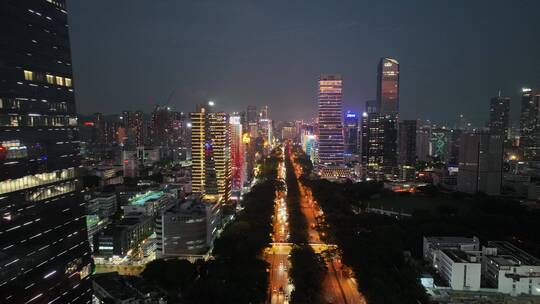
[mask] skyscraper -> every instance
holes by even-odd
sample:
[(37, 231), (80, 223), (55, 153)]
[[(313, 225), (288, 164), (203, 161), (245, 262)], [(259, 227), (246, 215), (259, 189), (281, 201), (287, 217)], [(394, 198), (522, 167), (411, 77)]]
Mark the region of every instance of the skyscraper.
[(510, 102), (510, 97), (502, 97), (500, 96), (491, 98), (490, 103), (490, 112), (489, 125), (490, 133), (494, 135), (501, 135), (505, 141), (508, 137), (509, 122)]
[(91, 288), (88, 277), (92, 265), (84, 212), (77, 171), (80, 164), (76, 113), (75, 109), (67, 15), (64, 0), (47, 1), (5, 0), (0, 2), (0, 76), (0, 212), (0, 303), (91, 303)]
[(319, 139), (318, 149), (319, 165), (326, 165), (331, 164), (338, 165), (343, 164), (344, 160), (343, 156), (344, 150), (342, 104), (342, 79), (340, 75), (321, 75), (319, 82), (318, 105), (318, 141)]
[(378, 84), (377, 93), (378, 111), (382, 114), (386, 115), (387, 114), (397, 115), (399, 112), (399, 64), (397, 60), (392, 58), (381, 58), (378, 68)]
[(358, 115), (351, 111), (346, 111), (344, 119), (344, 138), (345, 142), (344, 146), (345, 146), (344, 152), (348, 155), (358, 154), (359, 136), (359, 132)]
[(367, 145), (375, 144), (383, 146), (372, 148), (368, 147), (367, 151), (382, 151), (382, 155), (376, 158), (379, 162), (376, 167), (372, 162), (371, 167), (378, 168), (386, 175), (390, 175), (396, 172), (397, 168), (397, 142), (398, 136), (397, 132), (398, 128), (399, 102), (399, 64), (397, 60), (392, 58), (381, 58), (378, 67), (377, 84), (378, 82), (377, 93), (377, 108), (369, 110), (378, 112), (368, 113), (369, 118), (367, 122), (372, 122), (376, 124), (375, 126), (368, 125), (367, 127), (373, 129), (383, 128), (377, 132), (383, 138), (378, 138), (376, 142), (368, 142)]
[(533, 90), (528, 88), (524, 88), (522, 94), (520, 125), (520, 146), (522, 147), (524, 160), (529, 161), (540, 161), (540, 89)]
[(231, 171), (230, 132), (229, 119), (227, 114), (223, 112), (212, 112), (212, 105), (207, 106), (199, 106), (196, 112), (190, 113), (192, 127), (191, 132), (192, 176), (192, 192), (204, 195), (220, 196), (224, 201), (228, 201), (231, 196)]
[(399, 123), (399, 164), (404, 165), (413, 166), (416, 162), (416, 143), (417, 121), (415, 120), (404, 120)]
[(502, 174), (503, 147), (501, 135), (491, 135), (488, 133), (463, 133), (461, 139), (459, 157), (459, 168), (457, 184), (458, 191), (469, 193), (483, 192), (489, 195), (499, 195), (501, 190)]
[(243, 136), (241, 120), (240, 116), (236, 114), (231, 115), (229, 120), (231, 133), (231, 143), (230, 147), (231, 157), (232, 183), (232, 192), (239, 193), (242, 189), (244, 181), (244, 151)]
[(172, 118), (173, 113), (170, 108), (171, 107), (157, 105), (152, 113), (152, 141), (153, 145), (158, 146), (168, 146), (171, 138), (172, 130)]

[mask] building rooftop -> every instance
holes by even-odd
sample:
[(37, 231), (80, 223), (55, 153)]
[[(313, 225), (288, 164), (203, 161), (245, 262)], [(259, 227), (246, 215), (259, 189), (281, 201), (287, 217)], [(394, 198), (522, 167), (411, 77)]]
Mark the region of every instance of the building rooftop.
[(502, 241), (489, 241), (487, 247), (497, 249), (497, 256), (491, 258), (493, 261), (502, 266), (514, 266), (519, 265), (536, 266), (540, 266), (540, 259), (533, 256), (508, 242)]
[(471, 263), (473, 262), (469, 259), (469, 255), (468, 254), (460, 250), (447, 249), (443, 249), (442, 252), (450, 258), (453, 262), (458, 263)]
[(469, 243), (474, 244), (472, 243), (477, 243), (479, 244), (480, 242), (478, 238), (474, 236), (472, 237), (463, 237), (457, 236), (459, 237), (453, 236), (432, 236), (430, 237), (424, 237), (431, 243), (436, 243), (438, 244), (443, 243), (441, 244), (450, 243)]
[(148, 191), (145, 193), (136, 195), (128, 200), (128, 201), (130, 205), (143, 205), (150, 201), (154, 201), (158, 200), (166, 194), (162, 191)]

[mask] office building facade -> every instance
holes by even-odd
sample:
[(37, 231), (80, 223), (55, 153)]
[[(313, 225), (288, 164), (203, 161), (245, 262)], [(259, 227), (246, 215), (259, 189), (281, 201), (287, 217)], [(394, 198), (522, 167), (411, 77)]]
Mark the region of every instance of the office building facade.
[(522, 94), (520, 125), (520, 146), (522, 147), (523, 157), (525, 161), (540, 161), (540, 89), (534, 89), (524, 88)]
[(499, 195), (501, 191), (502, 177), (503, 147), (502, 137), (498, 135), (491, 135), (488, 133), (464, 133), (461, 138), (459, 156), (459, 168), (457, 184), (458, 191), (474, 194), (474, 193), (481, 192), (491, 195)]
[(354, 155), (358, 154), (359, 146), (359, 119), (357, 114), (351, 111), (346, 111), (344, 118), (344, 136), (345, 144), (344, 153), (348, 155)]
[(385, 115), (397, 115), (399, 112), (399, 63), (396, 59), (390, 58), (381, 58), (378, 67), (378, 81), (377, 96), (378, 112)]
[(503, 97), (499, 96), (491, 98), (490, 103), (489, 129), (491, 134), (496, 135), (501, 135), (505, 141), (508, 139), (509, 124), (510, 106), (511, 99), (508, 97)]
[(74, 95), (69, 36), (65, 1), (4, 0), (0, 2), (0, 62), (0, 151), (0, 303), (89, 303), (91, 299), (91, 287), (88, 276), (92, 269), (83, 201), (77, 171), (80, 164), (77, 123)]
[(319, 80), (318, 107), (318, 149), (319, 165), (341, 165), (344, 161), (343, 155), (344, 151), (343, 124), (342, 107), (342, 77), (339, 75), (321, 75)]
[(231, 157), (230, 146), (231, 139), (230, 132), (229, 118), (227, 114), (223, 112), (212, 112), (212, 106), (199, 106), (197, 111), (190, 114), (192, 126), (191, 137), (192, 173), (192, 191), (199, 194), (220, 196), (223, 201), (229, 201), (231, 194), (231, 179), (232, 175), (230, 157)]

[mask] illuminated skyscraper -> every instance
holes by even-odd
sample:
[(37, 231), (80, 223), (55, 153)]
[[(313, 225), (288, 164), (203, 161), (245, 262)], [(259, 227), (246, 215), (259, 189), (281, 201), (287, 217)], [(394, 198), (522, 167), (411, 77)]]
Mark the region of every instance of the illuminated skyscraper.
[(346, 111), (344, 119), (344, 150), (345, 154), (350, 155), (357, 154), (358, 152), (359, 127), (358, 122), (358, 115), (351, 111)]
[(232, 114), (229, 119), (231, 134), (231, 144), (230, 148), (231, 154), (232, 187), (232, 193), (239, 193), (242, 189), (244, 181), (244, 151), (243, 136), (241, 120), (240, 115)]
[(399, 112), (399, 64), (397, 60), (392, 58), (381, 58), (378, 68), (378, 84), (377, 95), (378, 111), (382, 114), (386, 115), (387, 114), (397, 115)]
[(529, 161), (540, 161), (540, 89), (533, 90), (528, 88), (523, 89), (521, 108), (520, 129), (520, 146), (522, 147), (523, 151), (524, 160)]
[(330, 165), (328, 164), (339, 165), (343, 164), (344, 160), (343, 156), (344, 150), (342, 100), (342, 79), (340, 75), (321, 75), (319, 82), (318, 105), (318, 141), (319, 139), (318, 149), (319, 165)]
[(362, 159), (364, 165), (369, 175), (374, 175), (373, 177), (379, 178), (381, 174), (390, 175), (396, 173), (397, 167), (398, 116), (399, 114), (399, 64), (396, 59), (388, 58), (381, 58), (378, 67), (378, 72), (377, 104), (376, 108), (372, 103), (366, 103), (367, 109), (362, 126), (366, 130), (362, 130), (362, 150), (363, 154)]
[(364, 113), (362, 120), (362, 164), (369, 177), (380, 179), (385, 175), (394, 173), (397, 168), (397, 123), (393, 115), (384, 115), (377, 113)]
[(92, 294), (89, 277), (92, 268), (83, 200), (81, 196), (77, 171), (80, 164), (77, 123), (75, 108), (67, 14), (64, 0), (46, 1), (14, 0), (2, 0), (0, 4), (0, 62), (0, 211), (0, 303), (90, 303)]
[(504, 140), (508, 139), (509, 121), (510, 103), (511, 99), (508, 97), (503, 97), (499, 96), (497, 97), (493, 97), (490, 101), (490, 116), (489, 125), (490, 133), (494, 135), (502, 135)]
[(196, 112), (190, 113), (192, 126), (191, 131), (192, 176), (192, 192), (214, 196), (219, 195), (225, 201), (229, 200), (231, 196), (231, 164), (230, 160), (231, 154), (230, 147), (231, 135), (228, 115), (223, 112), (212, 112), (212, 105), (207, 106), (199, 106)]
[(139, 111), (131, 112), (133, 111), (124, 111), (122, 115), (125, 129), (126, 128), (130, 142), (134, 145), (138, 147), (140, 146), (144, 146), (144, 121), (143, 112)]

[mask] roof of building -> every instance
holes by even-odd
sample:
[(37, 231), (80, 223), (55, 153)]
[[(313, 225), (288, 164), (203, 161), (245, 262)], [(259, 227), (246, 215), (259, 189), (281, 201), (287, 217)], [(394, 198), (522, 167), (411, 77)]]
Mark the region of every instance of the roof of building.
[(158, 287), (150, 283), (139, 277), (133, 276), (123, 276), (118, 274), (118, 272), (95, 274), (93, 277), (94, 284), (98, 285), (108, 293), (113, 299), (126, 300), (132, 298), (144, 299), (149, 297), (154, 298), (162, 298), (166, 296), (165, 292)]
[(454, 262), (457, 263), (473, 263), (469, 260), (469, 256), (464, 252), (460, 250), (446, 249), (440, 250)]
[(448, 244), (460, 243), (471, 244), (480, 243), (479, 239), (475, 236), (471, 237), (451, 236), (433, 236), (429, 237), (425, 237), (426, 240), (431, 243), (443, 244), (447, 243)]
[(166, 194), (162, 191), (148, 191), (144, 193), (136, 195), (128, 200), (129, 204), (134, 205), (143, 205), (151, 201), (156, 201), (163, 197)]
[(498, 264), (502, 266), (512, 266), (521, 265), (536, 266), (540, 266), (540, 259), (537, 258), (508, 242), (504, 241), (489, 241), (487, 247), (493, 248), (497, 248), (497, 256), (490, 258)]

